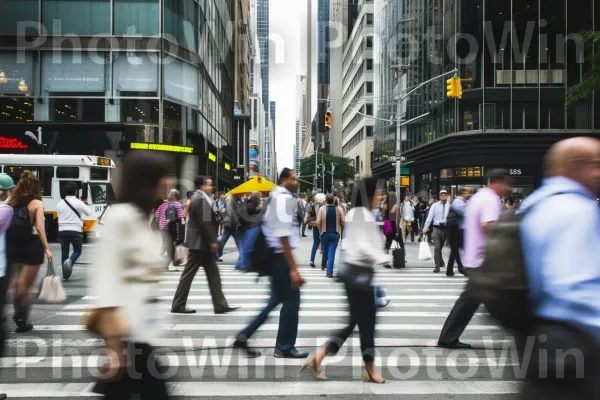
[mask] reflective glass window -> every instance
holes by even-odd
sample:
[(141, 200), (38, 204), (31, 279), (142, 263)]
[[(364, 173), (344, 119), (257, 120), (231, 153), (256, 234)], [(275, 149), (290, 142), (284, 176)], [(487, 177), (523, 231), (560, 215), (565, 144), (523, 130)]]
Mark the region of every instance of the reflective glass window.
[(198, 4), (193, 0), (165, 0), (164, 16), (165, 32), (167, 39), (173, 41), (180, 46), (193, 51), (197, 50), (198, 28)]
[(76, 34), (85, 35), (106, 34), (110, 34), (110, 0), (42, 0), (42, 21), (48, 33), (53, 35)]
[(118, 35), (140, 35), (157, 36), (159, 33), (159, 0), (114, 0), (114, 33)]
[[(35, 23), (38, 19), (38, 0), (2, 0), (0, 3), (2, 7), (0, 14), (0, 34), (16, 35), (37, 34), (38, 30)], [(17, 25), (25, 21), (32, 21), (32, 24), (27, 24)]]

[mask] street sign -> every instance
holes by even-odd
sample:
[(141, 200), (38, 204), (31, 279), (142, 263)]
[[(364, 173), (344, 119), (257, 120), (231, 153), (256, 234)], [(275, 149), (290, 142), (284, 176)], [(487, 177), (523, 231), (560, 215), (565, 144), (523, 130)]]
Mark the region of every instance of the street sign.
[(395, 155), (396, 157), (400, 157), (401, 155), (401, 151), (400, 149), (396, 149), (395, 151)]

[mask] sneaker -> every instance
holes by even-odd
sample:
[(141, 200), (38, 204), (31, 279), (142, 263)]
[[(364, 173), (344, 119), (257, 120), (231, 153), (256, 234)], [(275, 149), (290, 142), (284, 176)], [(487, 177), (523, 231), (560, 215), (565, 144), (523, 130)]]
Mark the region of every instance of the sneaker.
[(71, 259), (69, 258), (62, 264), (63, 270), (62, 268), (63, 274), (63, 280), (68, 280), (70, 277), (72, 273), (72, 269), (73, 263)]

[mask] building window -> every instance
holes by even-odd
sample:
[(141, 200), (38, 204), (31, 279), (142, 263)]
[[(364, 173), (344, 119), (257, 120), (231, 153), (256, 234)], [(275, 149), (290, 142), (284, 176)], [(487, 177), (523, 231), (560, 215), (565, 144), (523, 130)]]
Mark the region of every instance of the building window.
[(15, 35), (37, 35), (37, 30), (33, 27), (29, 27), (23, 32), (18, 32), (18, 23), (24, 21), (38, 21), (38, 0), (1, 0), (2, 9), (0, 13), (0, 34)]
[(159, 120), (159, 100), (125, 99), (120, 100), (122, 113), (121, 120), (122, 122), (129, 123), (158, 124)]
[(373, 69), (373, 60), (371, 59), (367, 59), (366, 62), (366, 67), (367, 71), (372, 71)]
[(374, 14), (368, 13), (366, 15), (366, 22), (367, 26), (373, 26), (373, 15)]
[(93, 99), (88, 98), (84, 99), (74, 97), (80, 95), (77, 93), (60, 93), (61, 96), (70, 95), (75, 98), (49, 98), (50, 116), (50, 122), (105, 122), (105, 101), (103, 98)]
[(114, 0), (114, 33), (117, 35), (138, 35), (157, 36), (159, 33), (159, 0)]
[(113, 97), (157, 97), (158, 93), (158, 57), (157, 53), (130, 53), (113, 53), (114, 60), (113, 79)]
[(110, 0), (86, 0), (74, 1), (52, 0), (42, 0), (42, 20), (48, 33), (53, 35), (76, 34), (85, 35), (110, 34)]
[(33, 122), (34, 118), (34, 112), (33, 99), (29, 98), (12, 98), (0, 96), (0, 121), (5, 122)]
[(368, 94), (372, 94), (373, 92), (373, 83), (371, 82), (367, 82), (366, 85), (366, 93)]
[(367, 104), (366, 106), (366, 110), (365, 114), (371, 116), (373, 115), (373, 105), (371, 104)]
[(173, 41), (180, 46), (189, 50), (197, 51), (198, 31), (198, 4), (193, 0), (165, 0), (164, 15), (165, 34), (167, 35), (167, 39)]
[(370, 36), (366, 38), (366, 48), (368, 49), (372, 49), (373, 47), (373, 38)]
[(372, 137), (373, 137), (373, 126), (367, 126), (366, 129), (366, 136), (367, 138)]

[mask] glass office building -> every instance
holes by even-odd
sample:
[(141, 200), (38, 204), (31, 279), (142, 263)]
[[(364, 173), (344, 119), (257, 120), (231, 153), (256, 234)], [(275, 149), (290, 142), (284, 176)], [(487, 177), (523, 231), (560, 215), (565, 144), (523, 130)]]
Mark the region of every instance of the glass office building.
[[(46, 153), (104, 155), (119, 159), (131, 149), (130, 143), (143, 142), (193, 147), (193, 155), (172, 151), (167, 153), (172, 160), (174, 172), (179, 175), (182, 169), (192, 169), (217, 179), (218, 189), (225, 190), (232, 186), (233, 74), (232, 0), (2, 0), (0, 14), (0, 136), (30, 140), (23, 133), (42, 128)], [(38, 148), (32, 144), (30, 150), (36, 152)]]
[[(257, 0), (257, 30), (260, 52), (260, 64), (262, 84), (262, 99), (265, 112), (268, 116), (270, 106), (269, 99), (269, 37), (269, 0)], [(265, 121), (265, 127), (268, 128), (268, 118)]]
[[(424, 114), (428, 115), (408, 125), (402, 143), (402, 154), (410, 163), (410, 190), (425, 195), (443, 189), (455, 191), (460, 184), (483, 185), (485, 171), (494, 167), (504, 167), (515, 171), (519, 193), (527, 194), (540, 183), (543, 171), (542, 156), (553, 142), (568, 136), (587, 135), (597, 136), (600, 132), (600, 98), (596, 95), (565, 110), (566, 89), (580, 82), (591, 67), (578, 33), (587, 30), (597, 30), (600, 25), (600, 0), (435, 0), (428, 2), (409, 0), (381, 1), (376, 24), (381, 39), (380, 50), (381, 62), (379, 74), (378, 117), (389, 118), (396, 114), (395, 93), (398, 76), (391, 66), (397, 64), (409, 65), (405, 84), (400, 89), (412, 88), (420, 83), (456, 68), (462, 81), (463, 94), (460, 100), (446, 98), (446, 78), (440, 79), (412, 93), (405, 105), (404, 120), (408, 121)], [(395, 127), (385, 123), (376, 123), (375, 174), (385, 178), (393, 178), (396, 144)]]

